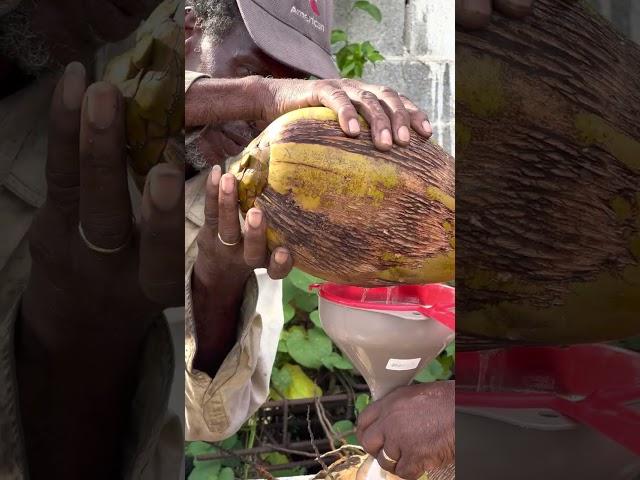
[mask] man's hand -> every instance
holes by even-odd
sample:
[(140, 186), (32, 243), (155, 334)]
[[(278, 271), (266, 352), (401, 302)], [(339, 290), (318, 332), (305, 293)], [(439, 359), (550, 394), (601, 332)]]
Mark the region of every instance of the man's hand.
[(428, 139), (432, 134), (432, 128), (427, 115), (407, 98), (390, 88), (349, 79), (331, 80), (283, 80), (263, 79), (269, 92), (261, 106), (263, 120), (271, 121), (286, 112), (304, 107), (325, 106), (336, 112), (342, 130), (348, 135), (354, 137), (360, 134), (358, 113), (364, 118), (370, 127), (374, 144), (380, 150), (390, 150), (394, 143), (400, 146), (407, 146), (410, 140), (410, 127), (420, 135)]
[(238, 211), (238, 192), (236, 177), (229, 173), (222, 175), (220, 166), (216, 164), (206, 178), (205, 223), (198, 233), (198, 254), (194, 267), (192, 287), (194, 315), (198, 334), (198, 351), (193, 366), (213, 376), (235, 342), (239, 308), (245, 284), (254, 269), (265, 267), (270, 277), (274, 279), (283, 279), (292, 268), (292, 260), (287, 248), (278, 247), (269, 255), (267, 250), (266, 221), (258, 207), (248, 210), (242, 229)]
[(349, 79), (333, 80), (295, 80), (266, 78), (253, 76), (240, 79), (201, 79), (195, 82), (187, 92), (185, 99), (185, 123), (187, 127), (205, 126), (211, 124), (217, 125), (236, 120), (261, 120), (269, 122), (290, 111), (305, 107), (324, 106), (332, 109), (337, 113), (340, 126), (347, 135), (354, 137), (360, 134), (358, 113), (364, 118), (371, 128), (374, 145), (381, 150), (390, 150), (394, 143), (401, 146), (409, 144), (410, 138), (410, 127), (421, 136), (428, 138), (432, 135), (432, 128), (427, 115), (408, 99), (392, 89)]
[[(453, 381), (439, 382), (401, 387), (367, 407), (358, 418), (357, 435), (364, 449), (377, 459), (382, 468), (402, 478), (409, 480), (417, 479), (426, 472), (447, 467), (455, 462), (455, 398)], [(386, 455), (398, 463), (390, 462), (383, 454), (383, 447)]]
[(489, 24), (494, 9), (511, 18), (523, 18), (531, 14), (533, 6), (534, 0), (456, 0), (456, 23), (467, 29), (476, 29), (485, 28)]
[(91, 474), (97, 464), (113, 466), (113, 471), (105, 470), (105, 478), (112, 478), (120, 465), (119, 448), (130, 407), (142, 343), (153, 319), (164, 307), (183, 304), (183, 256), (184, 172), (166, 164), (155, 167), (147, 178), (139, 221), (135, 220), (128, 189), (125, 137), (124, 103), (117, 89), (107, 83), (96, 83), (86, 89), (85, 69), (77, 62), (67, 67), (54, 92), (51, 104), (46, 168), (47, 200), (36, 216), (29, 232), (32, 266), (28, 285), (23, 297), (16, 335), (16, 354), (21, 407), (28, 456), (39, 460), (32, 463), (31, 478), (64, 477), (69, 471), (81, 476)]

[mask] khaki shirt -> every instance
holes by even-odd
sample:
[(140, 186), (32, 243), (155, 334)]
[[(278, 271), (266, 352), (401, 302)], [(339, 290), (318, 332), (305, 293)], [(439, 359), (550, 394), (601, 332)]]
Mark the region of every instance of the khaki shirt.
[[(257, 410), (267, 399), (269, 392), (269, 381), (284, 320), (282, 301), (282, 282), (271, 280), (264, 269), (258, 269), (247, 285), (241, 311), (241, 321), (237, 342), (228, 355), (214, 378), (193, 368), (193, 361), (196, 351), (196, 332), (194, 326), (191, 297), (191, 275), (197, 252), (196, 237), (204, 222), (205, 182), (210, 169), (187, 181), (185, 193), (185, 410), (187, 440), (219, 441), (234, 434)], [(185, 93), (196, 79), (207, 76), (194, 72), (185, 72)]]
[[(0, 237), (0, 479), (5, 480), (26, 480), (28, 475), (17, 394), (14, 342), (14, 331), (19, 312), (20, 299), (26, 285), (30, 270), (30, 260), (26, 235), (34, 215), (46, 198), (45, 172), (48, 111), (57, 77), (53, 75), (35, 82), (7, 98), (0, 99), (0, 223), (2, 230)], [(125, 463), (121, 478), (141, 480), (174, 480), (180, 478), (183, 468), (183, 454), (184, 450), (183, 429), (180, 419), (167, 410), (174, 369), (174, 356), (171, 338), (166, 320), (162, 317), (156, 320), (147, 336), (139, 367), (139, 379), (131, 408), (130, 435), (122, 441), (125, 451)], [(111, 57), (109, 51), (123, 50), (121, 46), (114, 48), (106, 47), (97, 57), (98, 73), (103, 61)]]

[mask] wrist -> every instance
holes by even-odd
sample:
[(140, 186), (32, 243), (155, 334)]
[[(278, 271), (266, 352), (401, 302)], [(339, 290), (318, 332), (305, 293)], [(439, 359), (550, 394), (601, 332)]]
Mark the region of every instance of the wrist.
[(272, 104), (275, 95), (273, 91), (274, 80), (271, 78), (267, 78), (255, 75), (243, 78), (246, 83), (245, 90), (245, 94), (251, 99), (252, 117), (256, 120), (271, 121), (273, 116), (272, 111), (274, 110)]

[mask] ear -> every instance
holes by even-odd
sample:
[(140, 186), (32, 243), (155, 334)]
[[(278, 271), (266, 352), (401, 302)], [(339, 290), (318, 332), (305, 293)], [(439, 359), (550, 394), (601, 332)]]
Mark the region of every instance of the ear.
[(196, 20), (195, 10), (191, 7), (187, 6), (185, 9), (185, 20), (184, 24), (185, 32), (185, 41), (189, 40), (194, 34), (197, 28), (196, 25)]

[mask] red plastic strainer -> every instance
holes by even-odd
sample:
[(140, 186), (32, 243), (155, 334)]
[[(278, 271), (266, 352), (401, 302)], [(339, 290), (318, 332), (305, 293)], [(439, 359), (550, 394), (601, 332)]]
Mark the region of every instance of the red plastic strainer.
[(406, 313), (415, 312), (438, 321), (455, 332), (455, 288), (441, 284), (413, 285), (401, 285), (370, 288), (326, 283), (312, 285), (311, 288), (317, 289), (320, 297), (334, 303), (356, 309), (390, 313), (395, 312), (402, 312)]

